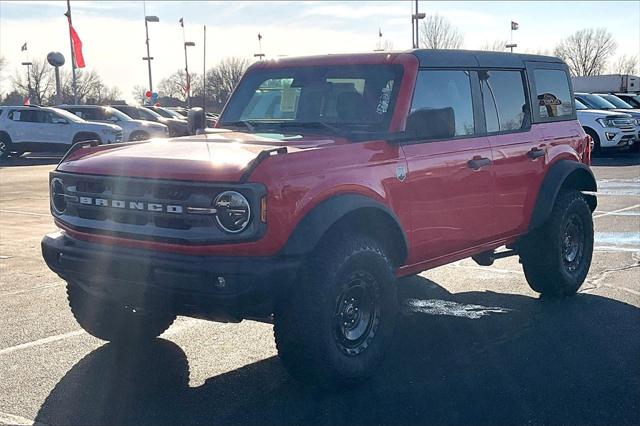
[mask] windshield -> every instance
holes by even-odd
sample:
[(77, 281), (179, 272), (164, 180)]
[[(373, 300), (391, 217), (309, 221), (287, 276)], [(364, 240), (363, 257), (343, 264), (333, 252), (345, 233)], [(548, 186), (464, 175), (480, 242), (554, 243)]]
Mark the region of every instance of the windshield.
[(360, 66), (316, 66), (274, 69), (262, 69), (249, 72), (231, 98), (220, 119), (219, 127), (243, 126), (250, 130), (263, 131), (268, 128), (299, 127), (312, 127), (324, 131), (386, 131), (393, 112), (396, 95), (402, 75), (402, 69), (399, 65), (380, 65)]
[(597, 95), (603, 98), (612, 104), (617, 108), (622, 109), (634, 109), (631, 105), (614, 95), (606, 94), (602, 94), (604, 95)]
[[(105, 107), (104, 110), (105, 116), (107, 120), (118, 121), (132, 121), (132, 118), (120, 111), (114, 108), (110, 107)], [(113, 120), (113, 118), (117, 118), (117, 120)]]
[(589, 108), (583, 104), (583, 103), (576, 99), (573, 101), (575, 102), (576, 110), (584, 110)]
[(152, 110), (165, 118), (169, 118), (184, 119), (184, 116), (181, 115), (173, 111), (165, 109), (160, 107), (157, 107)]
[(144, 119), (156, 121), (157, 119), (162, 117), (161, 115), (154, 111), (150, 110), (146, 108), (141, 107), (139, 108), (138, 109), (139, 113)]
[(49, 109), (59, 115), (72, 122), (80, 123), (85, 122), (85, 120), (70, 112), (62, 109), (50, 107)]
[(598, 95), (588, 94), (583, 94), (579, 96), (582, 101), (590, 107), (596, 109), (603, 109), (605, 110), (617, 108), (612, 104)]

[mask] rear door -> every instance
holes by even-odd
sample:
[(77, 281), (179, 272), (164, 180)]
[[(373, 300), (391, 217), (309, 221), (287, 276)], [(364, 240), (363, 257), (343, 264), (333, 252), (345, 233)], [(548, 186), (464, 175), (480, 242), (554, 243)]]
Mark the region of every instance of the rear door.
[(485, 69), (478, 72), (487, 134), (492, 150), (495, 181), (495, 216), (497, 224), (496, 239), (517, 234), (525, 230), (529, 219), (527, 214), (532, 207), (545, 170), (547, 144), (541, 125), (532, 126), (531, 102), (528, 95), (525, 69)]
[(479, 98), (477, 76), (475, 71), (459, 69), (428, 69), (419, 71), (412, 103), (412, 112), (423, 109), (446, 112), (453, 122), (447, 126), (449, 134), (432, 140), (416, 140), (402, 145), (409, 168), (405, 184), (411, 207), (411, 239), (412, 249), (409, 254), (409, 264), (433, 259), (469, 248), (490, 240), (494, 231), (492, 161), (490, 145), (479, 120), (478, 102), (473, 102), (474, 97)]

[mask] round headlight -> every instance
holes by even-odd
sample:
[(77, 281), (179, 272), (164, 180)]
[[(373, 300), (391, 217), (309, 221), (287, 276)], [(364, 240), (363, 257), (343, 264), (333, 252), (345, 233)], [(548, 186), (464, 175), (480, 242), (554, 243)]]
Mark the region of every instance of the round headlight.
[(51, 181), (50, 187), (52, 206), (54, 211), (59, 214), (63, 214), (66, 209), (66, 198), (64, 192), (64, 186), (63, 181), (59, 178), (53, 178)]
[(243, 231), (248, 225), (250, 220), (251, 214), (250, 206), (248, 200), (241, 194), (235, 191), (224, 191), (217, 196), (214, 202), (214, 206), (216, 210), (216, 220), (219, 226), (225, 231), (231, 233), (237, 233)]

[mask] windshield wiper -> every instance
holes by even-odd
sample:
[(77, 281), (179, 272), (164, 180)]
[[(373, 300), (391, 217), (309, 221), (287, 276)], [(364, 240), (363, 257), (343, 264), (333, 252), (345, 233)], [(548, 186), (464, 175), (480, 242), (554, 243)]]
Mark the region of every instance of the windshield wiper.
[(308, 128), (323, 128), (328, 130), (335, 134), (339, 135), (343, 135), (347, 132), (345, 130), (325, 122), (319, 121), (309, 121), (305, 122), (286, 121), (276, 123), (280, 127), (285, 127)]
[(224, 128), (226, 126), (230, 126), (239, 127), (239, 126), (246, 127), (250, 132), (254, 131), (255, 127), (255, 123), (249, 120), (239, 120), (241, 121), (219, 123), (220, 126)]

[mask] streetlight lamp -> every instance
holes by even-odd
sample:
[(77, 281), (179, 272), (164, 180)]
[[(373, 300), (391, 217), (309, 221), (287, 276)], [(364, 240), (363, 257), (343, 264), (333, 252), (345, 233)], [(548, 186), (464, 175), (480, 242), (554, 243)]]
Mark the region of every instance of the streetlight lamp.
[(156, 16), (145, 16), (145, 22), (146, 40), (147, 56), (142, 58), (148, 62), (148, 65), (149, 91), (153, 93), (152, 82), (151, 60), (154, 58), (150, 56), (149, 38), (148, 31), (148, 22), (159, 22), (159, 18)]
[(32, 93), (31, 81), (30, 76), (30, 67), (32, 66), (32, 62), (22, 62), (21, 64), (27, 67), (28, 87), (28, 95), (29, 101), (31, 101)]
[(191, 47), (195, 46), (195, 42), (189, 42), (185, 41), (184, 44), (185, 64), (185, 68), (187, 84), (187, 107), (190, 108), (191, 106), (191, 94), (190, 77), (188, 67), (187, 51), (187, 47)]

